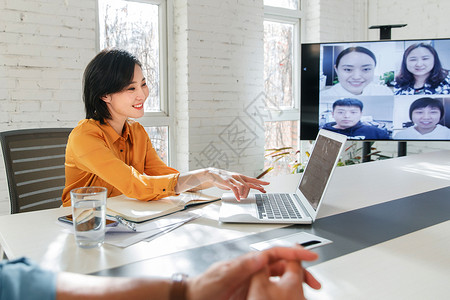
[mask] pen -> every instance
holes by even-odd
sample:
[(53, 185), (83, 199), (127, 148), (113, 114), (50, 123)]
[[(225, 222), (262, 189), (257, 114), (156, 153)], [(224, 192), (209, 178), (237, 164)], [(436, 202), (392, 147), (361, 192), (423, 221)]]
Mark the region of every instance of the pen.
[(311, 240), (311, 241), (300, 243), (301, 246), (306, 247), (321, 243), (320, 241), (316, 240)]
[(117, 220), (120, 223), (124, 225), (128, 228), (134, 231), (136, 231), (136, 224), (126, 220), (122, 217), (117, 215), (115, 216), (114, 216)]

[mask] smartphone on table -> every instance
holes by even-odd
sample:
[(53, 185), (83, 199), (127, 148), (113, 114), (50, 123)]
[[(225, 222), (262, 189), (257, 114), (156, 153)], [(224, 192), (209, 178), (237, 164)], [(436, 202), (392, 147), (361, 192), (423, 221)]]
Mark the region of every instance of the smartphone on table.
[[(58, 218), (59, 221), (68, 223), (73, 224), (73, 218), (71, 213), (70, 215), (62, 216)], [(106, 227), (113, 227), (117, 226), (119, 222), (117, 220), (111, 219), (106, 218)]]

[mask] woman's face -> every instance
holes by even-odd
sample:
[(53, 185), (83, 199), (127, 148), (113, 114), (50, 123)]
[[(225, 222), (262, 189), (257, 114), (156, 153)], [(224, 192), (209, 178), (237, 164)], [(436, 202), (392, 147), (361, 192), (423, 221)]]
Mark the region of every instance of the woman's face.
[(427, 107), (418, 108), (413, 111), (411, 115), (412, 121), (415, 125), (417, 130), (422, 134), (430, 132), (436, 127), (441, 118), (441, 113), (438, 107), (425, 106)]
[(415, 49), (410, 52), (406, 59), (406, 64), (407, 70), (415, 76), (428, 76), (433, 68), (434, 66), (434, 57), (432, 53), (428, 49), (423, 47), (420, 47)]
[(360, 95), (363, 91), (366, 86), (373, 81), (375, 65), (375, 61), (368, 55), (364, 53), (356, 52), (350, 52), (342, 57), (336, 69), (339, 81), (343, 88), (355, 95)]
[(108, 109), (111, 115), (112, 120), (119, 121), (124, 121), (128, 118), (141, 118), (144, 114), (144, 104), (149, 94), (149, 89), (146, 83), (145, 77), (143, 75), (141, 68), (136, 63), (134, 70), (134, 75), (131, 84), (126, 87), (122, 91), (104, 96), (103, 99), (107, 104)]

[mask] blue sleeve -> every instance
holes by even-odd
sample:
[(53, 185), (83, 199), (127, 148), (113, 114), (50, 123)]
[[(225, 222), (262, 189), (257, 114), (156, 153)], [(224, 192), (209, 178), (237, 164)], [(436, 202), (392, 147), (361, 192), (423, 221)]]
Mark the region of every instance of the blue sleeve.
[(42, 269), (37, 265), (24, 258), (13, 260), (0, 262), (0, 300), (26, 300), (31, 299), (52, 300), (56, 298), (56, 274), (52, 272)]

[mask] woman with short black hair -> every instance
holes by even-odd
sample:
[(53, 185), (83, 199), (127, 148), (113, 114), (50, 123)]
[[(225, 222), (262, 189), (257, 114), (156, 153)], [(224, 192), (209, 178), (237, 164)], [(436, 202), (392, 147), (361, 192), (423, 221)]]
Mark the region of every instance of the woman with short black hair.
[(415, 140), (419, 139), (434, 140), (450, 140), (450, 129), (447, 127), (440, 124), (439, 123), (445, 115), (444, 107), (441, 99), (427, 97), (423, 97), (416, 100), (410, 105), (409, 114), (410, 119), (414, 125), (400, 131), (395, 135), (395, 139), (408, 139)]
[(66, 150), (65, 172), (66, 176), (65, 188), (62, 196), (63, 206), (70, 206), (70, 189), (86, 186), (100, 186), (108, 188), (108, 197), (124, 194), (128, 197), (144, 201), (156, 200), (188, 190), (198, 190), (214, 186), (227, 190), (232, 190), (237, 199), (246, 198), (251, 188), (265, 193), (264, 186), (267, 182), (232, 172), (211, 168), (196, 170), (180, 175), (178, 171), (166, 165), (159, 157), (153, 147), (146, 131), (142, 125), (132, 120), (144, 116), (144, 103), (150, 93), (138, 59), (124, 50), (112, 49), (101, 51), (88, 65), (85, 71), (83, 81), (86, 116), (70, 134)]

